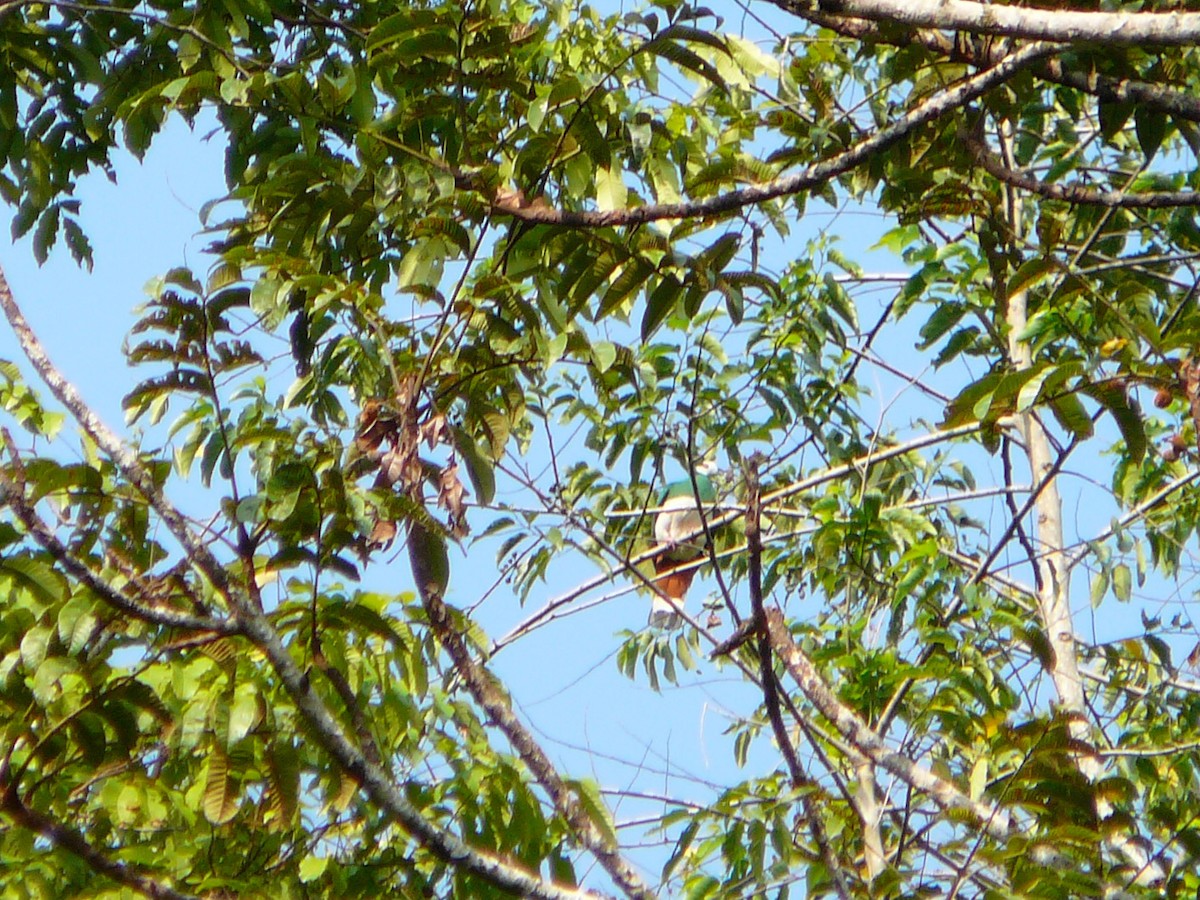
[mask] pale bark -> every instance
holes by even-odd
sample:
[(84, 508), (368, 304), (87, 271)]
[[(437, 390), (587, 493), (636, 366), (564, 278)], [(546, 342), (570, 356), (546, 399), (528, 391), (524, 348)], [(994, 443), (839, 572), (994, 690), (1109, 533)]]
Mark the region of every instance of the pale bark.
[(908, 785), (932, 798), (940, 809), (962, 811), (972, 818), (992, 837), (1005, 840), (1012, 836), (1012, 821), (1007, 812), (983, 799), (973, 800), (950, 782), (901, 753), (891, 750), (880, 735), (868, 726), (855, 712), (840, 701), (805, 653), (792, 639), (779, 608), (766, 610), (766, 623), (772, 647), (806, 697), (853, 748), (870, 762), (892, 774)]
[[(1090, 745), (1093, 737), (1077, 652), (1077, 646), (1070, 604), (1070, 580), (1071, 562), (1065, 549), (1063, 510), (1056, 469), (1058, 464), (1045, 427), (1032, 408), (1019, 412), (1013, 417), (1024, 444), (1033, 483), (1038, 486), (1034, 503), (1037, 553), (1030, 561), (1037, 571), (1036, 599), (1039, 614), (1051, 652), (1044, 666), (1054, 684), (1059, 710), (1068, 717), (1068, 732), (1081, 745)], [(1006, 296), (1009, 362), (1016, 370), (1028, 369), (1033, 363), (1030, 345), (1018, 337), (1028, 325), (1028, 295), (1024, 288)], [(1163, 874), (1142, 848), (1119, 834), (1110, 839), (1111, 845), (1139, 872), (1138, 881), (1153, 881)], [(1007, 184), (1005, 213), (1011, 233), (1018, 239), (1024, 234), (1021, 198), (1016, 187)], [(1104, 763), (1094, 755), (1085, 753), (1075, 758), (1082, 775), (1093, 783), (1104, 775)], [(1003, 122), (1000, 138), (1002, 158), (1009, 164), (1013, 137), (1011, 122)], [(1102, 821), (1115, 811), (1107, 800), (1099, 796), (1095, 801), (1096, 815)]]
[(232, 581), (224, 568), (174, 505), (168, 501), (138, 457), (104, 424), (50, 360), (15, 301), (4, 275), (0, 270), (0, 305), (27, 357), (44, 382), (102, 452), (110, 457), (124, 476), (144, 496), (182, 547), (191, 564), (204, 574), (229, 605), (242, 634), (266, 655), (286, 692), (322, 746), (345, 774), (359, 784), (372, 801), (416, 841), (440, 858), (473, 873), (506, 891), (543, 900), (594, 900), (602, 894), (555, 884), (513, 863), (473, 848), (453, 833), (427, 820), (382, 767), (372, 764), (350, 740), (328, 706), (312, 688), (310, 681), (290, 654), (270, 621)]
[(959, 0), (774, 0), (776, 6), (795, 14), (816, 13), (898, 23), (913, 27), (960, 31), (1025, 39), (1061, 42), (1091, 42), (1109, 45), (1134, 46), (1187, 46), (1200, 42), (1200, 12), (1098, 12), (1026, 7)]
[(854, 804), (863, 826), (864, 866), (868, 881), (873, 881), (886, 869), (886, 858), (883, 845), (881, 825), (882, 817), (882, 809), (875, 778), (875, 766), (864, 760), (856, 767), (857, 787), (854, 797)]

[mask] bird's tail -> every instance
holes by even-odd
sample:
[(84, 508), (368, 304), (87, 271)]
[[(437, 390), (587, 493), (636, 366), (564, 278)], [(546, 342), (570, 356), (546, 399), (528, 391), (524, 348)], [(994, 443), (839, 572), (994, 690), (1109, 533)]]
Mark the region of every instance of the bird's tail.
[(678, 626), (680, 618), (676, 609), (683, 607), (687, 591), (695, 576), (696, 570), (672, 571), (681, 563), (673, 560), (660, 558), (655, 560), (656, 571), (660, 573), (653, 582), (658, 592), (653, 596), (649, 623), (654, 626), (668, 628)]

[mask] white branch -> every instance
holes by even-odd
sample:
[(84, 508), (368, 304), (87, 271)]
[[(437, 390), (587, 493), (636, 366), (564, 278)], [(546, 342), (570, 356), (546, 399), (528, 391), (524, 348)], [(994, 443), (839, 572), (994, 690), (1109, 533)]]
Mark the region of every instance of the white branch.
[(907, 784), (928, 795), (943, 809), (964, 811), (977, 821), (990, 836), (1003, 840), (1013, 835), (1011, 819), (1007, 812), (982, 800), (973, 800), (950, 782), (902, 754), (888, 748), (881, 736), (873, 730), (852, 710), (839, 700), (808, 657), (793, 640), (779, 610), (771, 607), (766, 613), (766, 623), (772, 648), (782, 661), (806, 697), (849, 743), (871, 762), (890, 772)]
[(789, 12), (802, 16), (816, 13), (899, 23), (910, 27), (961, 31), (1043, 41), (1064, 42), (1088, 42), (1106, 45), (1139, 46), (1186, 46), (1200, 43), (1200, 12), (1097, 12), (1025, 7), (959, 0), (775, 0), (776, 5)]
[(124, 476), (144, 495), (185, 550), (190, 561), (206, 575), (229, 604), (244, 635), (265, 653), (286, 691), (323, 746), (346, 774), (359, 784), (374, 803), (437, 857), (474, 873), (506, 891), (543, 900), (594, 900), (601, 895), (585, 890), (550, 883), (519, 866), (472, 847), (455, 834), (427, 820), (381, 767), (371, 764), (351, 742), (324, 701), (319, 697), (265, 615), (231, 582), (225, 569), (188, 525), (182, 514), (166, 499), (143, 464), (99, 418), (52, 363), (16, 303), (3, 273), (0, 269), (0, 305), (28, 359), (45, 383), (102, 451), (114, 461)]

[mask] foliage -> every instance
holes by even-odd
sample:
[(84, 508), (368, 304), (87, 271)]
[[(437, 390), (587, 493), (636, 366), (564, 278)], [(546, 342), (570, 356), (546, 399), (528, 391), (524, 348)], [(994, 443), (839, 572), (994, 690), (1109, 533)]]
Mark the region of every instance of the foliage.
[[(147, 150), (171, 118), (214, 129), (226, 143), (227, 191), (202, 212), (212, 244), (208, 271), (172, 267), (152, 283), (126, 352), (138, 375), (124, 397), (135, 450), (124, 449), (55, 375), (0, 279), (7, 316), (56, 401), (44, 400), (14, 363), (0, 364), (0, 403), (6, 415), (0, 532), (0, 885), (52, 897), (129, 889), (168, 896), (581, 896), (899, 896), (948, 891), (978, 896), (1195, 895), (1200, 847), (1194, 630), (1188, 610), (1199, 414), (1196, 42), (1129, 45), (1111, 28), (1067, 35), (1058, 10), (1039, 11), (1047, 34), (1007, 20), (949, 31), (868, 3), (699, 6), (664, 0), (624, 14), (567, 0), (342, 4), (339, 0), (181, 0), (91, 5), (18, 2), (0, 8), (0, 189), (39, 262), (61, 241), (81, 265), (93, 261), (76, 192), (80, 178)], [(687, 781), (685, 766), (592, 780), (604, 754), (546, 753), (512, 684), (547, 665), (535, 640), (544, 632), (682, 704), (713, 668), (735, 685), (719, 780)], [(619, 587), (651, 591), (654, 505), (664, 481), (714, 455), (723, 462), (725, 507), (711, 510), (702, 582), (711, 593), (680, 632), (580, 624)], [(845, 221), (862, 209), (881, 215), (874, 253)], [(1174, 4), (1120, 6), (1138, 26)], [(186, 518), (165, 498), (182, 493), (204, 509)], [(784, 610), (785, 629), (768, 629), (764, 604)], [(900, 277), (869, 271), (883, 257), (904, 268)]]

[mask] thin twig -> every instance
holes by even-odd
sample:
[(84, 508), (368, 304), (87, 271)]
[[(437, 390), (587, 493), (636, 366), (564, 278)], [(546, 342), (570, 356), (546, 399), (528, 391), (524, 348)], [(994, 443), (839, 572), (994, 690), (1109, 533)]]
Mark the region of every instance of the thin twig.
[(940, 808), (968, 813), (990, 836), (1003, 840), (1012, 836), (1011, 821), (1008, 812), (983, 800), (973, 800), (948, 781), (907, 757), (888, 748), (880, 735), (873, 730), (852, 710), (840, 701), (799, 646), (792, 639), (779, 609), (772, 607), (766, 611), (766, 622), (772, 648), (784, 663), (806, 697), (850, 744), (871, 761), (930, 796)]
[(0, 269), (0, 305), (28, 359), (59, 402), (63, 404), (97, 446), (112, 459), (124, 476), (144, 495), (183, 548), (187, 557), (209, 580), (228, 605), (242, 633), (267, 656), (284, 689), (318, 740), (345, 774), (359, 784), (378, 807), (439, 859), (471, 872), (504, 890), (545, 900), (579, 900), (603, 895), (549, 882), (524, 867), (470, 846), (455, 834), (427, 820), (385, 770), (370, 763), (347, 736), (325, 702), (318, 695), (269, 620), (235, 584), (207, 546), (192, 531), (183, 515), (167, 500), (145, 466), (99, 418), (53, 364), (14, 300), (5, 276)]
[[(775, 672), (771, 644), (765, 625), (765, 614), (762, 587), (761, 492), (757, 471), (758, 459), (756, 455), (747, 461), (745, 471), (748, 512), (745, 525), (748, 556), (748, 578), (751, 603), (751, 620), (756, 626), (761, 685), (765, 708), (778, 746), (784, 758), (794, 787), (801, 788), (812, 783), (801, 767), (782, 716), (779, 697), (779, 684)], [(848, 900), (850, 893), (839, 862), (829, 842), (811, 794), (806, 792), (801, 796), (801, 810), (837, 893), (844, 900)]]

